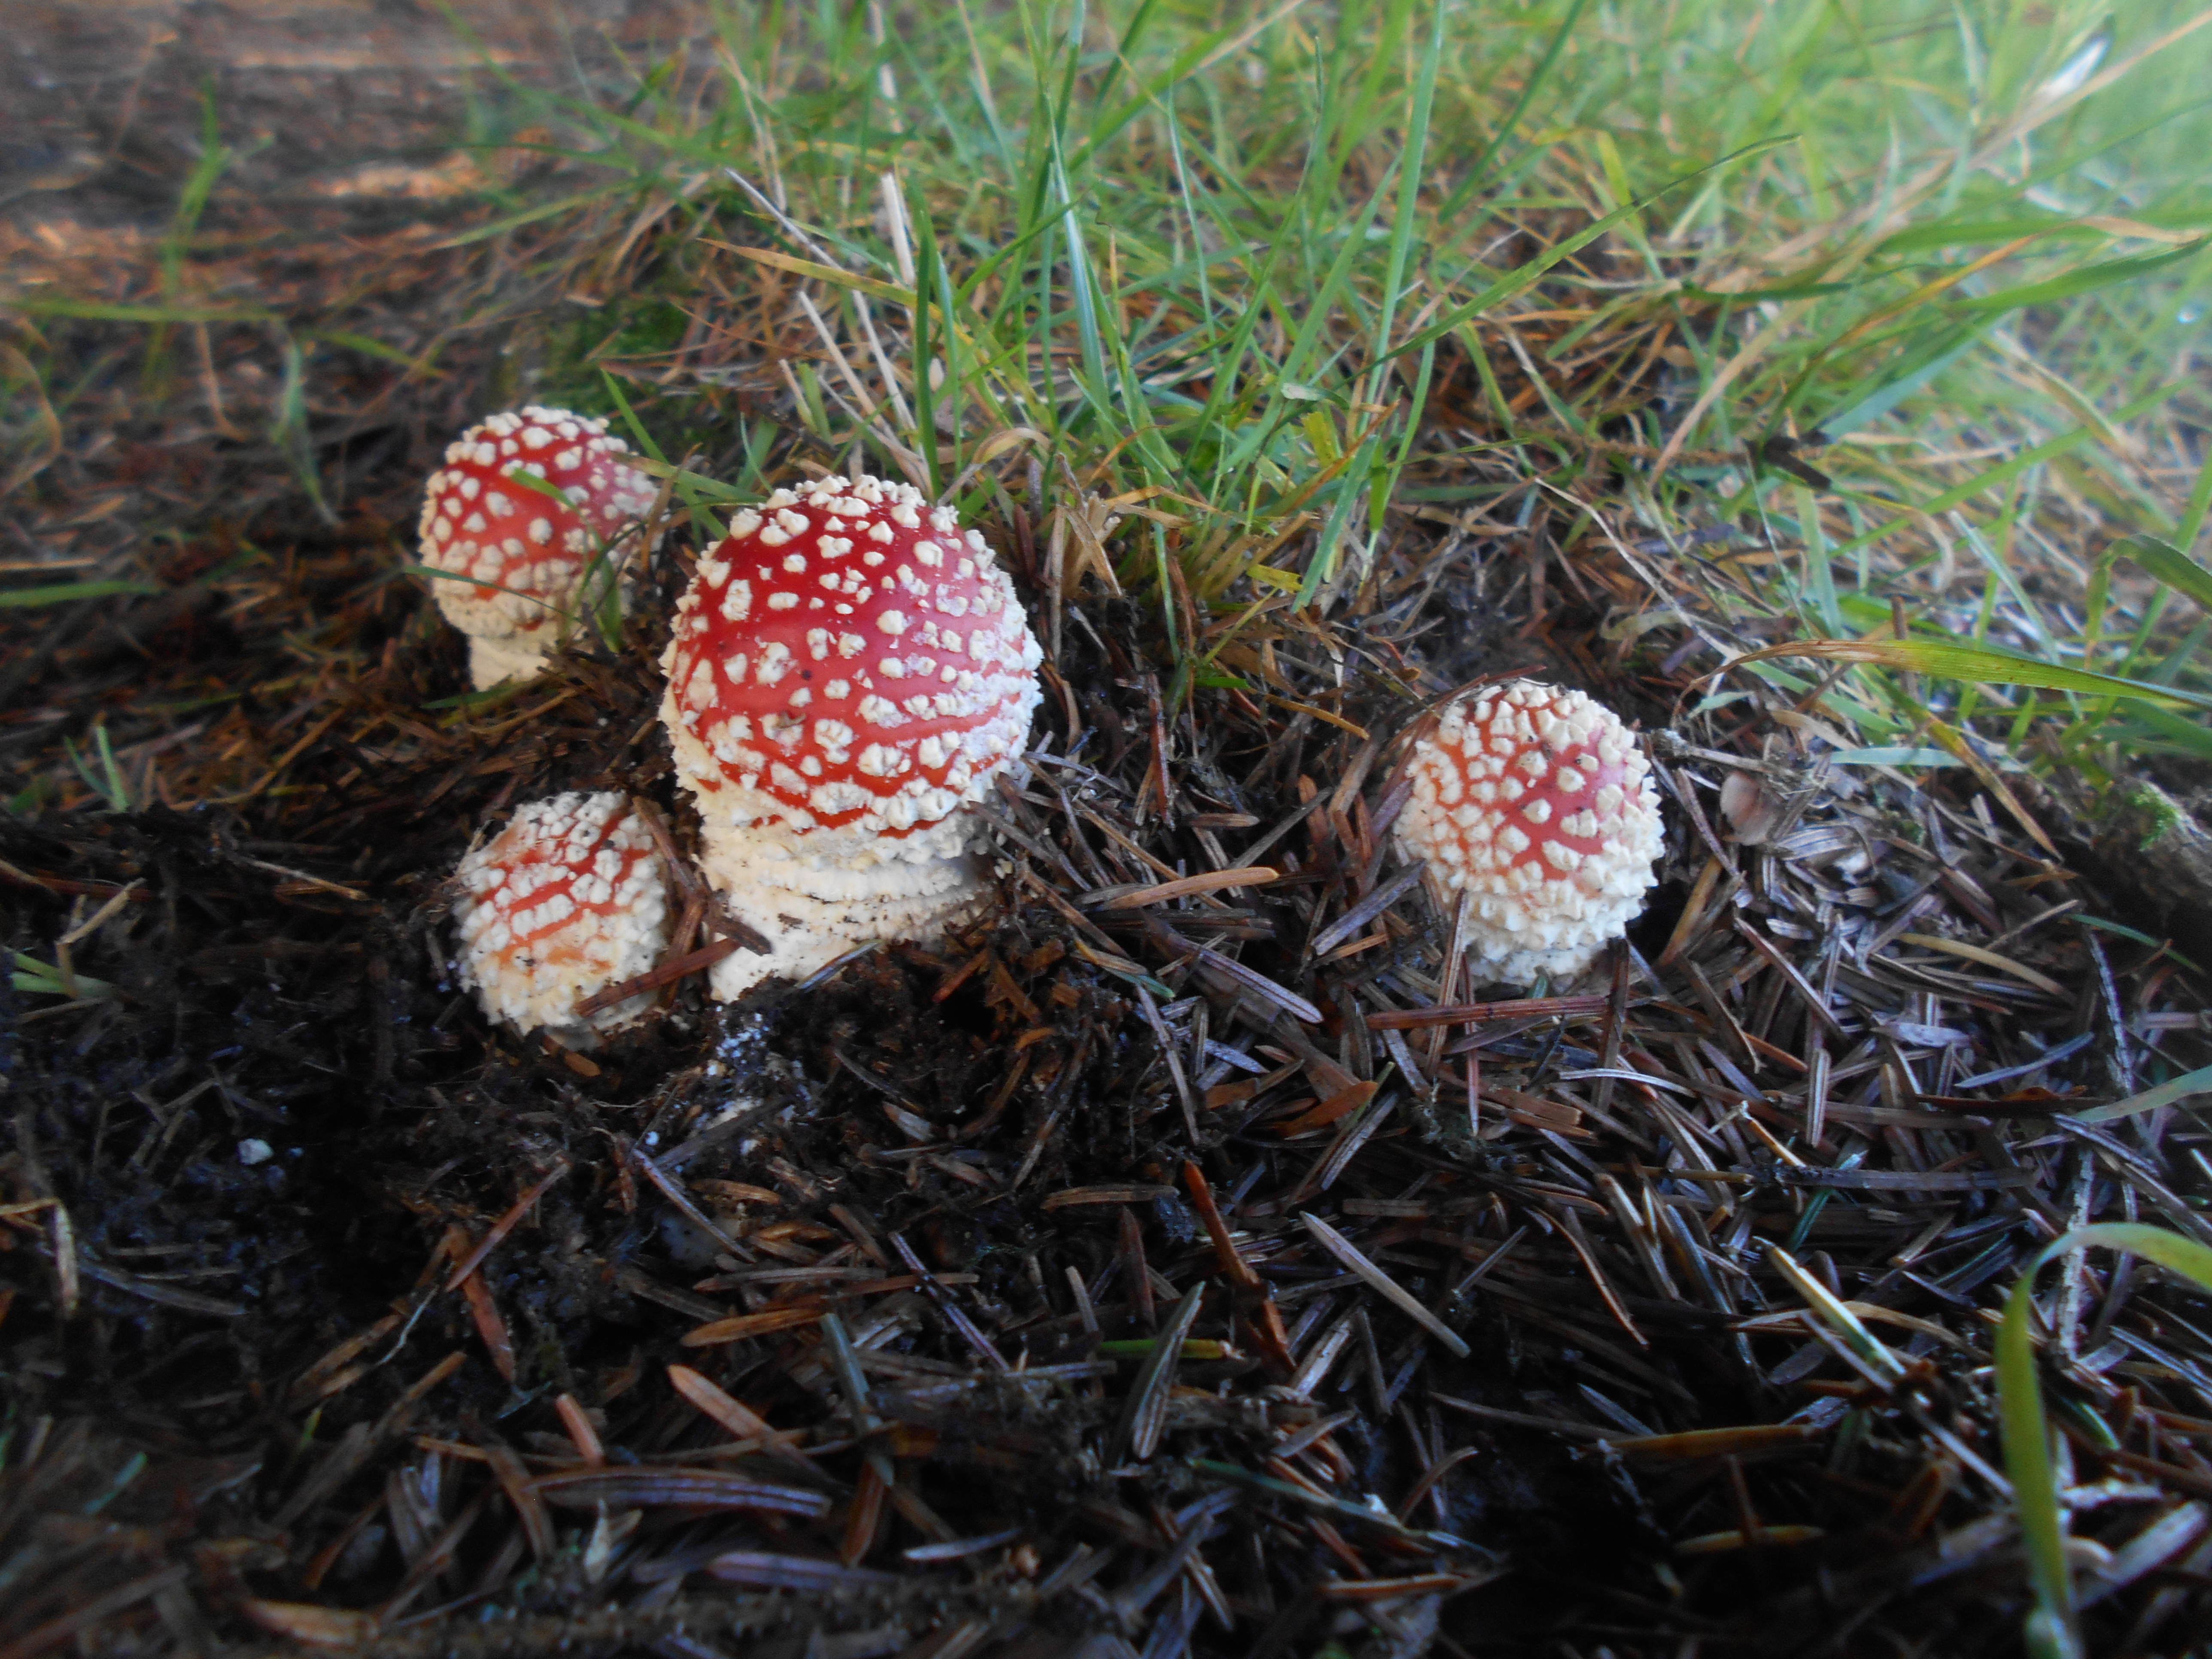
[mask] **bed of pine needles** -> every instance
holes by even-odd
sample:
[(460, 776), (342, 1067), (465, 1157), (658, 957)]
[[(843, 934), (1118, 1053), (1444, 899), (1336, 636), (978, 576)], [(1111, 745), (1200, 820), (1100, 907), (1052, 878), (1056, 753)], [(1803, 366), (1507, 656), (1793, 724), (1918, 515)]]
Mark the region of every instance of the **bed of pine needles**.
[[(942, 948), (880, 947), (727, 1008), (672, 969), (659, 1020), (589, 1058), (491, 1030), (448, 970), (441, 883), (473, 835), (511, 805), (565, 788), (626, 789), (690, 843), (658, 722), (656, 658), (690, 550), (671, 537), (621, 641), (585, 640), (539, 683), (469, 697), (460, 643), (396, 565), (441, 443), (514, 388), (495, 307), (521, 256), (404, 226), (254, 267), (258, 292), (299, 325), (344, 332), (307, 406), (271, 392), (266, 438), (236, 426), (206, 334), (179, 326), (151, 366), (82, 329), (78, 370), (107, 383), (12, 526), (84, 595), (0, 615), (0, 921), (15, 968), (0, 1003), (0, 1659), (47, 1654), (960, 1656), (1996, 1653), (2014, 1650), (2027, 1591), (1994, 1423), (1993, 1309), (2027, 1255), (2086, 1219), (2145, 1218), (2211, 1243), (2212, 1138), (2170, 1109), (2089, 1127), (2069, 1113), (2136, 1093), (2154, 1057), (2202, 1066), (2209, 1025), (2197, 969), (2117, 892), (2026, 776), (1823, 766), (1824, 697), (1742, 675), (1717, 700), (1711, 646), (1761, 642), (1710, 600), (1757, 538), (1683, 556), (1510, 502), (1512, 454), (1412, 463), (1435, 505), (1394, 516), (1370, 568), (1325, 605), (1112, 596), (1019, 448), (993, 461), (991, 537), (1050, 646), (1034, 754), (988, 807), (1004, 851), (1003, 904)], [(1455, 921), (1390, 848), (1409, 733), (1455, 688), (1522, 672), (1588, 688), (1641, 726), (1662, 788), (1668, 840), (1651, 909), (1589, 984), (1522, 994), (1455, 973)], [(2089, 1631), (2100, 1653), (2179, 1652), (2212, 1636), (2212, 1315), (2148, 1268), (2074, 1261), (2044, 1302), (2040, 1336)], [(819, 351), (775, 273), (737, 272), (687, 340), (769, 441), (694, 467), (788, 479), (836, 465), (773, 368)], [(1492, 363), (1439, 361), (1441, 424), (1486, 381), (1534, 398), (1504, 347)], [(1609, 616), (1657, 605), (1693, 629), (1607, 637)], [(1246, 688), (1194, 685), (1183, 665), (1217, 647)], [(1656, 396), (1644, 341), (1607, 396)], [(678, 375), (629, 374), (642, 412)]]

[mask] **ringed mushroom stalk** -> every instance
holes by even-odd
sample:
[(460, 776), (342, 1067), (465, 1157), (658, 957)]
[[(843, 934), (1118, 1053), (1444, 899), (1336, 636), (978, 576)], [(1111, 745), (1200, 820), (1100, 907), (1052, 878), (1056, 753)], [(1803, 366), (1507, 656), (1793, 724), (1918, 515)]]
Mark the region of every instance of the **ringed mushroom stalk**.
[(1662, 847), (1662, 826), (1648, 761), (1620, 718), (1580, 691), (1522, 680), (1483, 688), (1443, 708), (1432, 733), (1417, 741), (1407, 769), (1413, 793), (1394, 827), (1397, 845), (1408, 861), (1420, 861), (1447, 895), (1465, 895), (1465, 949), (1478, 980), (1528, 985), (1540, 975), (1559, 984), (1580, 976), (1643, 909)]
[(714, 968), (712, 994), (728, 1001), (772, 975), (802, 979), (855, 946), (878, 939), (931, 942), (980, 908), (988, 894), (988, 834), (971, 808), (1024, 751), (1038, 698), (1039, 649), (1011, 585), (980, 534), (909, 486), (865, 476), (827, 477), (777, 492), (734, 519), (728, 536), (699, 561), (663, 661), (668, 685), (662, 708), (679, 775), (702, 815), (701, 868), (733, 915), (773, 942), (768, 955), (741, 950)]
[(650, 477), (626, 460), (627, 446), (606, 432), (605, 421), (534, 405), (487, 417), (447, 447), (443, 466), (428, 480), (419, 531), (420, 560), (443, 574), (432, 580), (434, 596), (446, 617), (470, 637), (471, 681), (477, 690), (540, 675), (583, 605), (595, 599), (594, 572), (611, 576), (640, 550), (637, 523), (653, 504), (655, 493)]
[(666, 872), (651, 834), (624, 794), (568, 793), (525, 805), (501, 831), (471, 848), (456, 870), (454, 912), (460, 982), (475, 991), (488, 1018), (506, 1022), (525, 1034), (542, 1028), (559, 1044), (577, 1051), (598, 1047), (603, 1036), (641, 1019), (654, 1004), (652, 994), (640, 994), (587, 1017), (576, 1012), (580, 1002), (653, 968), (669, 945)]

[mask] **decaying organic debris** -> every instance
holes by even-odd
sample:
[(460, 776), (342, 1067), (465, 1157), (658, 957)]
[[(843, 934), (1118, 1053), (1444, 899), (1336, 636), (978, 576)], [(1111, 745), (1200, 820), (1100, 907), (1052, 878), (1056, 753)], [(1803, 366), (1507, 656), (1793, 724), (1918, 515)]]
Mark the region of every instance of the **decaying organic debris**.
[[(1984, 798), (1807, 775), (1739, 704), (1717, 728), (1653, 745), (1670, 829), (1661, 902), (1595, 991), (1516, 996), (1446, 972), (1454, 928), (1387, 851), (1417, 696), (1484, 669), (1487, 653), (1421, 654), (1430, 618), (1468, 612), (1516, 551), (1504, 543), (1380, 573), (1371, 600), (1332, 624), (1273, 618), (1283, 702), (1169, 710), (1119, 616), (1073, 610), (1028, 781), (990, 809), (1012, 866), (1001, 909), (938, 951), (884, 950), (726, 1012), (700, 1001), (703, 896), (684, 898), (660, 1022), (592, 1060), (502, 1039), (448, 976), (434, 886), (485, 811), (567, 787), (629, 789), (686, 839), (656, 724), (652, 615), (618, 660), (566, 657), (538, 687), (459, 717), (419, 711), (461, 668), (414, 649), (375, 677), (311, 681), (243, 754), (203, 737), (162, 757), (170, 793), (226, 805), (61, 814), (4, 831), (11, 938), (55, 990), (13, 995), (4, 1343), (15, 1400), (4, 1559), (41, 1565), (0, 1628), (25, 1653), (85, 1630), (158, 1648), (248, 1630), (375, 1651), (703, 1650), (765, 1626), (850, 1633), (857, 1653), (967, 1629), (1026, 1653), (1099, 1640), (1279, 1651), (1345, 1631), (1654, 1632), (1770, 1651), (1807, 1651), (1841, 1574), (1856, 1620), (1974, 1637), (2016, 1591), (1989, 1420), (1985, 1305), (2027, 1246), (2081, 1217), (2130, 1212), (2197, 1231), (2198, 1137), (2185, 1122), (2076, 1128), (2064, 1109), (2124, 1093), (2145, 1048), (2201, 1042), (2202, 1020), (2160, 953), (2078, 922), (2104, 904)], [(2115, 1615), (2166, 1631), (2190, 1603), (2156, 1574), (2206, 1546), (2191, 1324), (2143, 1274), (2079, 1270), (2053, 1307), (2056, 1377), (2124, 1435), (2076, 1451), (2077, 1527), (2107, 1545)], [(1558, 662), (1602, 678), (1567, 618), (1552, 618)], [(328, 601), (302, 585), (266, 624), (301, 628)]]

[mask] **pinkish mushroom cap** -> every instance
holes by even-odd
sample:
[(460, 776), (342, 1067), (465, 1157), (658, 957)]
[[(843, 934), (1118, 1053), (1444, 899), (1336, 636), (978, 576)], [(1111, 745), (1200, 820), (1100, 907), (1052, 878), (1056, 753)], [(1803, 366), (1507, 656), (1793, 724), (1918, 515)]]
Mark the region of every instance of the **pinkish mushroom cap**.
[(1540, 972), (1558, 982), (1580, 975), (1642, 909), (1661, 848), (1662, 828), (1648, 762), (1619, 717), (1579, 691), (1520, 680), (1472, 692), (1444, 708), (1433, 733), (1417, 742), (1407, 774), (1413, 791), (1395, 828), (1402, 855), (1423, 861), (1445, 891), (1468, 896), (1468, 951), (1485, 978), (1527, 984)]
[(604, 989), (652, 969), (668, 945), (665, 873), (653, 839), (623, 794), (609, 792), (566, 793), (525, 805), (500, 833), (471, 849), (455, 872), (459, 896), (453, 907), (461, 981), (476, 991), (488, 1017), (508, 1022), (525, 1033), (541, 1028), (571, 1049), (595, 1048), (600, 1036), (638, 1019), (653, 1006), (651, 994), (640, 995), (590, 1016), (578, 1014), (577, 1005)]
[(578, 605), (586, 572), (602, 554), (612, 563), (633, 550), (623, 538), (656, 498), (651, 478), (625, 459), (627, 446), (606, 434), (605, 422), (535, 405), (486, 418), (447, 447), (443, 467), (429, 479), (418, 534), (422, 562), (451, 575), (433, 580), (434, 595), (447, 617), (471, 639), (471, 676), (477, 688), (538, 675)]

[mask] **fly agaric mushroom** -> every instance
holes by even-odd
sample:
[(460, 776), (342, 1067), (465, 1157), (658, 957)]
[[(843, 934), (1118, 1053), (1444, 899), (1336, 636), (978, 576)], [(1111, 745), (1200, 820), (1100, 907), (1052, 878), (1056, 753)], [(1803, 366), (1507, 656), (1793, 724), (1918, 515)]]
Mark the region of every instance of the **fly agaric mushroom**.
[(641, 1018), (653, 1000), (644, 994), (592, 1015), (579, 1015), (576, 1005), (602, 990), (652, 969), (668, 945), (665, 873), (652, 836), (623, 793), (565, 793), (525, 805), (501, 833), (470, 849), (455, 872), (459, 895), (454, 905), (462, 983), (476, 990), (487, 1017), (508, 1021), (524, 1033), (541, 1028), (572, 1050), (595, 1048), (600, 1036)]
[(1012, 587), (980, 534), (906, 484), (833, 476), (776, 493), (735, 518), (727, 538), (699, 561), (662, 663), (669, 683), (662, 709), (681, 777), (702, 817), (702, 869), (738, 916), (773, 941), (773, 952), (733, 954), (714, 969), (712, 992), (727, 1001), (773, 974), (802, 978), (855, 945), (874, 939), (933, 939), (983, 896), (985, 833), (968, 808), (1023, 750), (1037, 700), (1040, 652)]
[(1648, 762), (1618, 716), (1579, 691), (1523, 680), (1484, 688), (1446, 706), (1433, 733), (1416, 743), (1407, 773), (1413, 790), (1395, 828), (1401, 853), (1422, 861), (1446, 890), (1467, 895), (1466, 948), (1486, 979), (1527, 984), (1540, 973), (1559, 982), (1579, 975), (1641, 910), (1661, 847), (1662, 824)]
[(605, 422), (536, 405), (487, 417), (447, 448), (444, 466), (429, 479), (419, 531), (422, 561), (453, 578), (434, 580), (434, 597), (447, 618), (470, 637), (471, 681), (481, 690), (507, 678), (534, 678), (566, 629), (594, 558), (604, 551), (611, 562), (626, 551), (624, 529), (651, 508), (656, 494), (647, 475), (623, 459), (628, 447), (605, 432)]

